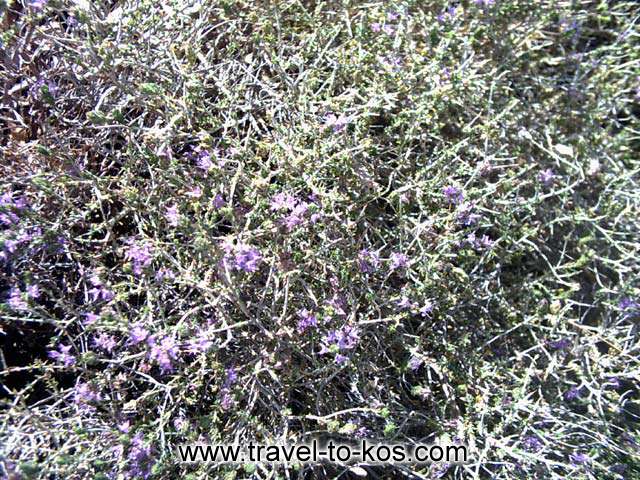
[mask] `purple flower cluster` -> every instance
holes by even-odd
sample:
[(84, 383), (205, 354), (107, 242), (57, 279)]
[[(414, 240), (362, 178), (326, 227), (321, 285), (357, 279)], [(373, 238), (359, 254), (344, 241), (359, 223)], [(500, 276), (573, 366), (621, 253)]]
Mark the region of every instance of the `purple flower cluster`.
[(159, 338), (155, 336), (147, 337), (147, 344), (150, 348), (149, 355), (149, 359), (158, 364), (163, 372), (169, 372), (173, 370), (173, 361), (177, 359), (179, 355), (179, 350), (174, 338), (170, 336), (166, 336)]
[(0, 196), (0, 224), (7, 225), (17, 224), (20, 220), (19, 216), (15, 212), (19, 212), (27, 207), (27, 203), (24, 197), (19, 196), (14, 198), (13, 193), (6, 192)]
[(339, 133), (343, 131), (349, 123), (350, 123), (354, 120), (354, 116), (347, 116), (343, 114), (337, 116), (332, 112), (328, 112), (324, 118), (324, 128), (332, 128), (334, 133)]
[(539, 182), (546, 187), (549, 187), (554, 183), (555, 175), (552, 169), (545, 169), (539, 173), (538, 178)]
[(408, 364), (408, 368), (413, 371), (414, 371), (418, 370), (423, 363), (423, 361), (420, 357), (413, 355), (409, 358)]
[(226, 201), (221, 193), (217, 193), (214, 198), (212, 203), (213, 203), (214, 208), (218, 210), (222, 208), (226, 205)]
[(107, 302), (112, 300), (116, 296), (113, 292), (104, 286), (104, 285), (97, 274), (94, 274), (89, 281), (93, 287), (87, 291), (93, 302), (96, 302), (101, 300)]
[(132, 345), (136, 345), (145, 341), (150, 335), (148, 330), (140, 323), (137, 323), (132, 326), (129, 333), (130, 341)]
[(366, 248), (360, 251), (358, 255), (358, 265), (361, 272), (366, 273), (373, 273), (379, 268), (380, 264), (380, 257), (378, 252), (370, 250)]
[(464, 196), (462, 191), (458, 187), (450, 185), (443, 188), (443, 193), (447, 201), (451, 204), (460, 204), (464, 200)]
[(551, 349), (556, 350), (565, 350), (571, 346), (571, 342), (570, 339), (566, 338), (562, 338), (562, 339), (547, 342), (547, 344)]
[(153, 257), (153, 247), (147, 242), (141, 241), (137, 241), (134, 239), (128, 239), (128, 248), (125, 254), (126, 259), (132, 262), (134, 274), (141, 275), (144, 268), (148, 267), (152, 263)]
[(247, 245), (241, 244), (236, 247), (234, 259), (234, 267), (236, 270), (240, 270), (251, 273), (257, 271), (259, 263), (262, 261), (262, 257), (259, 251), (255, 248)]
[(212, 151), (207, 150), (200, 147), (195, 147), (192, 151), (186, 154), (186, 157), (194, 162), (196, 166), (206, 174), (213, 170), (216, 166), (220, 166), (220, 162), (218, 159), (215, 163), (213, 159), (215, 156), (216, 160), (219, 156), (219, 150), (215, 149)]
[(173, 227), (177, 227), (179, 223), (180, 217), (177, 205), (174, 204), (165, 208), (165, 217), (169, 225)]
[(537, 435), (528, 435), (523, 438), (522, 443), (524, 448), (529, 451), (533, 452), (537, 452), (543, 448), (543, 444)]
[(452, 20), (456, 18), (457, 12), (456, 8), (454, 6), (450, 6), (449, 8), (438, 15), (437, 18), (438, 22), (443, 23), (447, 21), (448, 20)]
[(92, 386), (87, 383), (81, 382), (79, 381), (76, 385), (74, 391), (74, 402), (77, 406), (81, 408), (85, 408), (89, 406), (88, 404), (101, 400), (101, 396)]
[(336, 315), (342, 316), (346, 316), (346, 310), (345, 312), (346, 303), (343, 297), (339, 293), (334, 293), (330, 299), (326, 301), (326, 304), (331, 307)]
[(389, 269), (394, 270), (403, 269), (407, 267), (409, 262), (409, 258), (406, 254), (399, 252), (395, 252), (391, 254), (389, 261), (390, 261)]
[(202, 353), (206, 353), (210, 349), (213, 344), (209, 332), (205, 329), (200, 329), (194, 338), (193, 338), (188, 342), (187, 351), (193, 354)]
[(150, 446), (144, 443), (142, 433), (139, 432), (133, 437), (127, 458), (128, 462), (128, 477), (134, 479), (146, 479), (150, 477), (154, 463), (152, 456), (152, 451)]
[(331, 331), (324, 337), (319, 355), (322, 355), (331, 352), (336, 352), (335, 360), (337, 364), (344, 363), (347, 359), (343, 352), (353, 349), (357, 344), (359, 340), (359, 331), (357, 328), (350, 325), (345, 325), (339, 329)]
[(66, 368), (76, 363), (76, 358), (68, 352), (72, 351), (72, 346), (68, 346), (61, 344), (58, 346), (58, 350), (53, 350), (48, 352), (48, 356), (58, 362), (63, 364)]
[(17, 310), (25, 310), (29, 307), (23, 297), (23, 293), (21, 292), (19, 288), (14, 286), (10, 290), (8, 299), (7, 303), (12, 309)]
[(495, 0), (474, 0), (475, 4), (482, 7), (482, 6), (486, 7), (491, 6), (495, 4)]
[(225, 380), (222, 387), (221, 392), (221, 407), (225, 410), (229, 410), (233, 405), (233, 398), (231, 394), (231, 389), (238, 379), (237, 369), (230, 367), (225, 370)]
[(466, 238), (462, 245), (466, 244), (477, 250), (484, 250), (492, 248), (495, 243), (494, 241), (490, 239), (487, 235), (483, 235), (479, 238), (477, 238), (476, 233), (472, 232)]
[(99, 335), (94, 338), (94, 344), (96, 347), (109, 353), (112, 353), (117, 344), (117, 343), (114, 337), (103, 332), (102, 331)]
[(460, 225), (467, 226), (475, 225), (480, 218), (480, 215), (473, 213), (475, 206), (473, 203), (467, 202), (461, 204), (458, 209), (457, 216), (457, 220)]
[(296, 227), (302, 224), (306, 221), (306, 216), (310, 209), (310, 204), (304, 201), (300, 201), (295, 197), (288, 193), (282, 192), (273, 196), (270, 207), (272, 211), (284, 211), (288, 212), (286, 216), (281, 219), (280, 222), (288, 231), (292, 231)]
[(305, 332), (308, 328), (313, 327), (317, 327), (318, 323), (317, 318), (314, 314), (305, 309), (298, 312), (299, 320), (297, 326), (297, 331), (301, 334)]

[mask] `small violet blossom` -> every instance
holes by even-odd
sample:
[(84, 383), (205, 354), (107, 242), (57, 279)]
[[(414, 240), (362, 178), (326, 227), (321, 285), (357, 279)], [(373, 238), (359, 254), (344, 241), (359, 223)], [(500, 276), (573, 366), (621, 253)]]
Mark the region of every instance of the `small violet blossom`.
[(407, 255), (403, 253), (395, 252), (391, 254), (390, 261), (390, 269), (392, 270), (403, 269), (407, 267), (409, 259)]
[(306, 309), (304, 309), (298, 312), (299, 320), (297, 326), (297, 331), (301, 334), (305, 332), (308, 328), (312, 327), (316, 327), (318, 324), (317, 317)]
[(334, 113), (330, 112), (324, 117), (324, 126), (327, 128), (333, 128), (334, 133), (338, 133), (344, 130), (347, 125), (353, 120), (353, 117), (343, 115), (337, 116)]
[(149, 333), (147, 329), (146, 329), (139, 323), (134, 324), (129, 333), (131, 343), (134, 345), (141, 343), (149, 337)]
[(10, 290), (9, 297), (7, 302), (10, 307), (16, 310), (25, 310), (29, 307), (22, 296), (22, 293), (19, 288), (13, 286)]
[(153, 255), (153, 250), (151, 245), (146, 242), (137, 242), (131, 238), (128, 242), (128, 249), (125, 254), (125, 258), (131, 261), (133, 265), (133, 270), (134, 274), (139, 275), (142, 273), (143, 269), (147, 267), (152, 263)]
[(262, 261), (262, 257), (260, 253), (256, 248), (245, 245), (239, 245), (236, 250), (234, 261), (234, 268), (237, 270), (242, 270), (251, 273), (257, 271), (259, 263)]
[(165, 217), (171, 227), (177, 227), (179, 223), (180, 216), (177, 205), (174, 204), (174, 205), (167, 207), (165, 211)]
[(377, 270), (380, 265), (380, 258), (378, 253), (365, 248), (360, 251), (358, 255), (358, 265), (361, 272), (366, 273), (371, 273)]
[(109, 353), (111, 353), (117, 344), (117, 343), (114, 337), (103, 332), (98, 336), (94, 338), (94, 345), (99, 348)]
[(62, 364), (66, 367), (70, 367), (71, 365), (75, 364), (76, 360), (75, 356), (71, 355), (70, 352), (73, 346), (68, 346), (62, 344), (58, 345), (58, 350), (49, 351), (48, 356), (53, 359)]
[(154, 463), (151, 452), (151, 447), (144, 444), (142, 433), (138, 432), (132, 439), (131, 446), (127, 457), (128, 467), (129, 465), (128, 474), (129, 478), (134, 479), (146, 479), (150, 477)]
[(226, 205), (226, 201), (225, 201), (223, 196), (219, 193), (217, 193), (214, 198), (213, 201), (213, 206), (218, 210), (222, 208)]
[(443, 193), (447, 201), (452, 204), (459, 204), (464, 200), (464, 196), (461, 190), (453, 185), (450, 185), (443, 188)]
[(173, 369), (173, 361), (177, 359), (179, 354), (178, 348), (174, 338), (166, 336), (158, 340), (155, 336), (147, 337), (147, 343), (150, 347), (149, 358), (157, 363), (163, 372), (172, 371)]
[(546, 169), (546, 170), (541, 171), (538, 176), (538, 181), (546, 187), (550, 187), (553, 184), (555, 177), (554, 171), (550, 169)]

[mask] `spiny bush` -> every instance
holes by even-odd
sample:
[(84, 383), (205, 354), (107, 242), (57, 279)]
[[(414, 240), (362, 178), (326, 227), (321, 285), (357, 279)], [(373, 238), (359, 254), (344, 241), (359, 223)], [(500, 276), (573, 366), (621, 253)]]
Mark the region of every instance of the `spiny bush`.
[(406, 443), (446, 440), (470, 444), (470, 464), (365, 467), (370, 478), (640, 478), (639, 292), (640, 49), (637, 2), (594, 0), (330, 1), (325, 2), (6, 0), (0, 3), (2, 19), (1, 186), (0, 196), (2, 391), (0, 469), (6, 478), (349, 478), (349, 466), (183, 465), (171, 454), (180, 443), (236, 441), (291, 442), (321, 433)]

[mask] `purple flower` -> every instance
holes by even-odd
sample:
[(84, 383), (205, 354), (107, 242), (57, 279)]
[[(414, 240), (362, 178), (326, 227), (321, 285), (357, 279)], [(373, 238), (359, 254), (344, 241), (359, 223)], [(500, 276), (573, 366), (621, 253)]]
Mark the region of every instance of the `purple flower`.
[(297, 329), (300, 334), (305, 333), (306, 329), (312, 327), (317, 327), (318, 323), (316, 316), (307, 310), (303, 308), (298, 314), (300, 318), (297, 325)]
[(391, 270), (403, 269), (407, 267), (409, 258), (406, 254), (402, 253), (395, 252), (391, 254), (390, 260), (391, 264), (390, 265)]
[(554, 181), (555, 177), (554, 171), (550, 169), (546, 169), (546, 170), (541, 171), (538, 176), (538, 180), (545, 186), (548, 187), (552, 185)]
[(623, 310), (631, 310), (640, 308), (640, 303), (628, 297), (621, 299), (619, 303), (619, 308)]
[(577, 387), (572, 387), (563, 394), (563, 396), (564, 400), (569, 401), (575, 400), (581, 396), (581, 389)]
[(28, 307), (27, 303), (23, 300), (22, 293), (17, 287), (12, 287), (10, 290), (9, 297), (7, 303), (10, 307), (16, 310), (26, 310)]
[(354, 327), (346, 325), (336, 332), (338, 348), (342, 350), (347, 349), (351, 349), (355, 347), (359, 339), (359, 331)]
[(144, 444), (142, 433), (138, 432), (132, 440), (130, 449), (127, 457), (128, 465), (128, 477), (134, 479), (146, 479), (150, 477), (154, 463), (151, 454), (151, 447)]
[(458, 204), (462, 202), (464, 198), (462, 191), (458, 188), (452, 185), (450, 185), (443, 188), (443, 192), (446, 199), (449, 203), (454, 204)]
[(148, 330), (143, 327), (141, 323), (136, 323), (131, 329), (129, 334), (131, 343), (134, 345), (138, 344), (142, 342), (148, 338), (149, 334)]
[(146, 242), (136, 242), (132, 238), (128, 242), (128, 249), (125, 254), (125, 258), (133, 262), (133, 274), (139, 275), (142, 273), (143, 269), (147, 267), (151, 264), (153, 257), (153, 250), (150, 244)]
[(94, 313), (90, 312), (89, 312), (84, 313), (85, 320), (82, 323), (86, 326), (90, 325), (94, 323), (100, 319), (100, 316)]
[(375, 22), (371, 24), (371, 30), (376, 33), (381, 31), (382, 26), (381, 23), (377, 22)]
[(338, 118), (335, 114), (330, 112), (325, 116), (324, 121), (325, 129), (330, 127), (333, 129), (334, 133), (338, 133), (344, 130), (347, 124), (353, 120), (353, 117), (342, 115), (341, 114)]
[(172, 361), (178, 359), (179, 351), (175, 339), (169, 336), (164, 336), (159, 341), (154, 337), (150, 337), (147, 339), (147, 343), (151, 348), (149, 354), (149, 358), (157, 363), (160, 367), (162, 371), (173, 371), (173, 366)]
[(476, 5), (481, 6), (491, 6), (495, 4), (495, 0), (475, 0)]
[(585, 464), (589, 462), (591, 460), (589, 456), (583, 453), (577, 453), (575, 454), (571, 454), (569, 458), (570, 458), (572, 465), (576, 466)]
[(29, 5), (33, 8), (37, 10), (42, 9), (48, 2), (48, 0), (31, 0), (31, 1)]
[(130, 421), (126, 420), (124, 421), (123, 421), (117, 425), (118, 430), (122, 433), (128, 433), (130, 430), (130, 425), (131, 427)]
[(389, 21), (393, 21), (397, 20), (400, 16), (401, 15), (397, 12), (391, 11), (387, 13), (387, 17)]
[(422, 359), (416, 356), (412, 356), (409, 360), (408, 365), (409, 369), (413, 371), (414, 371), (418, 370), (423, 363)]
[(361, 272), (366, 273), (371, 273), (378, 269), (380, 262), (380, 258), (378, 252), (373, 252), (365, 248), (360, 251), (358, 255), (358, 264)]
[(237, 370), (233, 367), (230, 367), (225, 370), (226, 378), (225, 376), (225, 381), (223, 386), (226, 388), (230, 388), (232, 386), (237, 382), (238, 378)]
[(284, 210), (282, 209), (292, 210), (296, 207), (297, 203), (297, 199), (289, 193), (280, 192), (272, 197), (270, 206), (271, 210), (275, 211)]
[(98, 336), (94, 338), (94, 345), (99, 348), (109, 353), (111, 353), (115, 347), (117, 343), (114, 337), (103, 332)]
[(349, 325), (344, 325), (341, 329), (331, 331), (324, 337), (319, 354), (324, 354), (336, 349), (338, 352), (352, 349), (356, 346), (359, 340), (359, 332), (357, 328)]
[(75, 387), (74, 392), (74, 402), (79, 405), (83, 405), (101, 400), (100, 394), (94, 390), (94, 388), (87, 383), (82, 382), (78, 382)]
[(189, 341), (188, 351), (192, 353), (205, 353), (210, 349), (213, 344), (214, 343), (210, 340), (208, 332), (205, 330), (200, 330), (197, 336), (193, 339)]
[(177, 227), (179, 223), (180, 216), (177, 205), (174, 204), (174, 205), (167, 207), (165, 213), (165, 217), (167, 220), (170, 226), (175, 227)]
[(543, 444), (539, 438), (535, 435), (528, 435), (523, 438), (522, 443), (525, 449), (533, 452), (537, 452), (543, 448)]
[(570, 347), (571, 346), (571, 342), (568, 338), (564, 338), (559, 340), (553, 341), (548, 341), (547, 345), (554, 350), (564, 350)]
[(157, 271), (155, 277), (156, 281), (160, 282), (166, 280), (172, 280), (176, 278), (176, 275), (174, 271), (170, 269), (163, 267)]
[(389, 24), (385, 24), (382, 28), (383, 32), (390, 36), (394, 34), (395, 30), (395, 28), (394, 26)]
[(301, 202), (293, 208), (292, 212), (282, 220), (283, 225), (290, 231), (297, 226), (304, 222), (304, 217), (309, 207), (309, 203)]
[(242, 270), (250, 273), (254, 272), (258, 269), (258, 265), (262, 259), (260, 252), (256, 249), (247, 245), (239, 245), (236, 250), (235, 257), (235, 264), (234, 266), (236, 270)]
[(40, 294), (40, 290), (37, 284), (32, 284), (28, 286), (27, 285), (26, 291), (27, 295), (31, 298), (35, 299), (39, 298)]
[(340, 353), (337, 353), (335, 357), (335, 363), (337, 364), (341, 364), (345, 363), (348, 359), (348, 357)]
[(210, 151), (203, 150), (194, 152), (195, 160), (197, 167), (204, 171), (204, 172), (208, 172), (214, 168), (214, 163), (212, 160)]
[(336, 293), (326, 302), (329, 306), (333, 308), (334, 311), (337, 315), (344, 316), (346, 315), (346, 310), (345, 312), (346, 305), (345, 301), (340, 295)]
[(415, 307), (415, 304), (410, 301), (408, 297), (404, 296), (402, 296), (400, 300), (397, 301), (397, 306), (402, 309), (409, 309)]
[(226, 390), (222, 390), (222, 393), (221, 406), (224, 411), (228, 410), (232, 407), (234, 402), (232, 397), (230, 393)]
[(202, 191), (201, 187), (197, 186), (195, 186), (185, 193), (187, 194), (186, 195), (193, 198), (199, 198), (201, 197), (203, 192)]
[(226, 203), (223, 196), (219, 193), (217, 193), (213, 201), (213, 206), (218, 210), (222, 208), (226, 205)]
[(460, 205), (457, 216), (457, 220), (461, 225), (465, 226), (469, 226), (475, 224), (480, 219), (480, 215), (472, 213), (475, 205), (469, 202), (467, 202)]
[(426, 317), (432, 313), (434, 309), (434, 305), (431, 301), (427, 301), (424, 306), (420, 308), (419, 312), (421, 316)]
[(71, 355), (70, 352), (73, 346), (67, 346), (60, 344), (57, 351), (53, 350), (48, 352), (48, 356), (53, 359), (62, 364), (66, 367), (70, 367), (71, 365), (75, 364), (76, 360), (75, 356)]
[(95, 302), (99, 300), (108, 301), (112, 300), (116, 296), (113, 292), (107, 289), (100, 285), (88, 290), (88, 294), (92, 297), (92, 301)]

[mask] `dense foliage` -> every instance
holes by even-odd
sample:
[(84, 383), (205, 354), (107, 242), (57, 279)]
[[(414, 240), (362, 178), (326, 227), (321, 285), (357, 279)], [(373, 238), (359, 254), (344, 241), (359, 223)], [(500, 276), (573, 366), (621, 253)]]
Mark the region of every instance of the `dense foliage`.
[(1, 1), (0, 210), (0, 369), (4, 402), (0, 411), (0, 471), (7, 478), (77, 479), (128, 478), (351, 478), (349, 466), (180, 465), (173, 454), (176, 444), (252, 440), (266, 443), (291, 442), (320, 433), (407, 443), (447, 440), (471, 445), (469, 465), (364, 466), (369, 478), (640, 478), (639, 271), (640, 5), (635, 1), (573, 0), (354, 1), (8, 0)]

